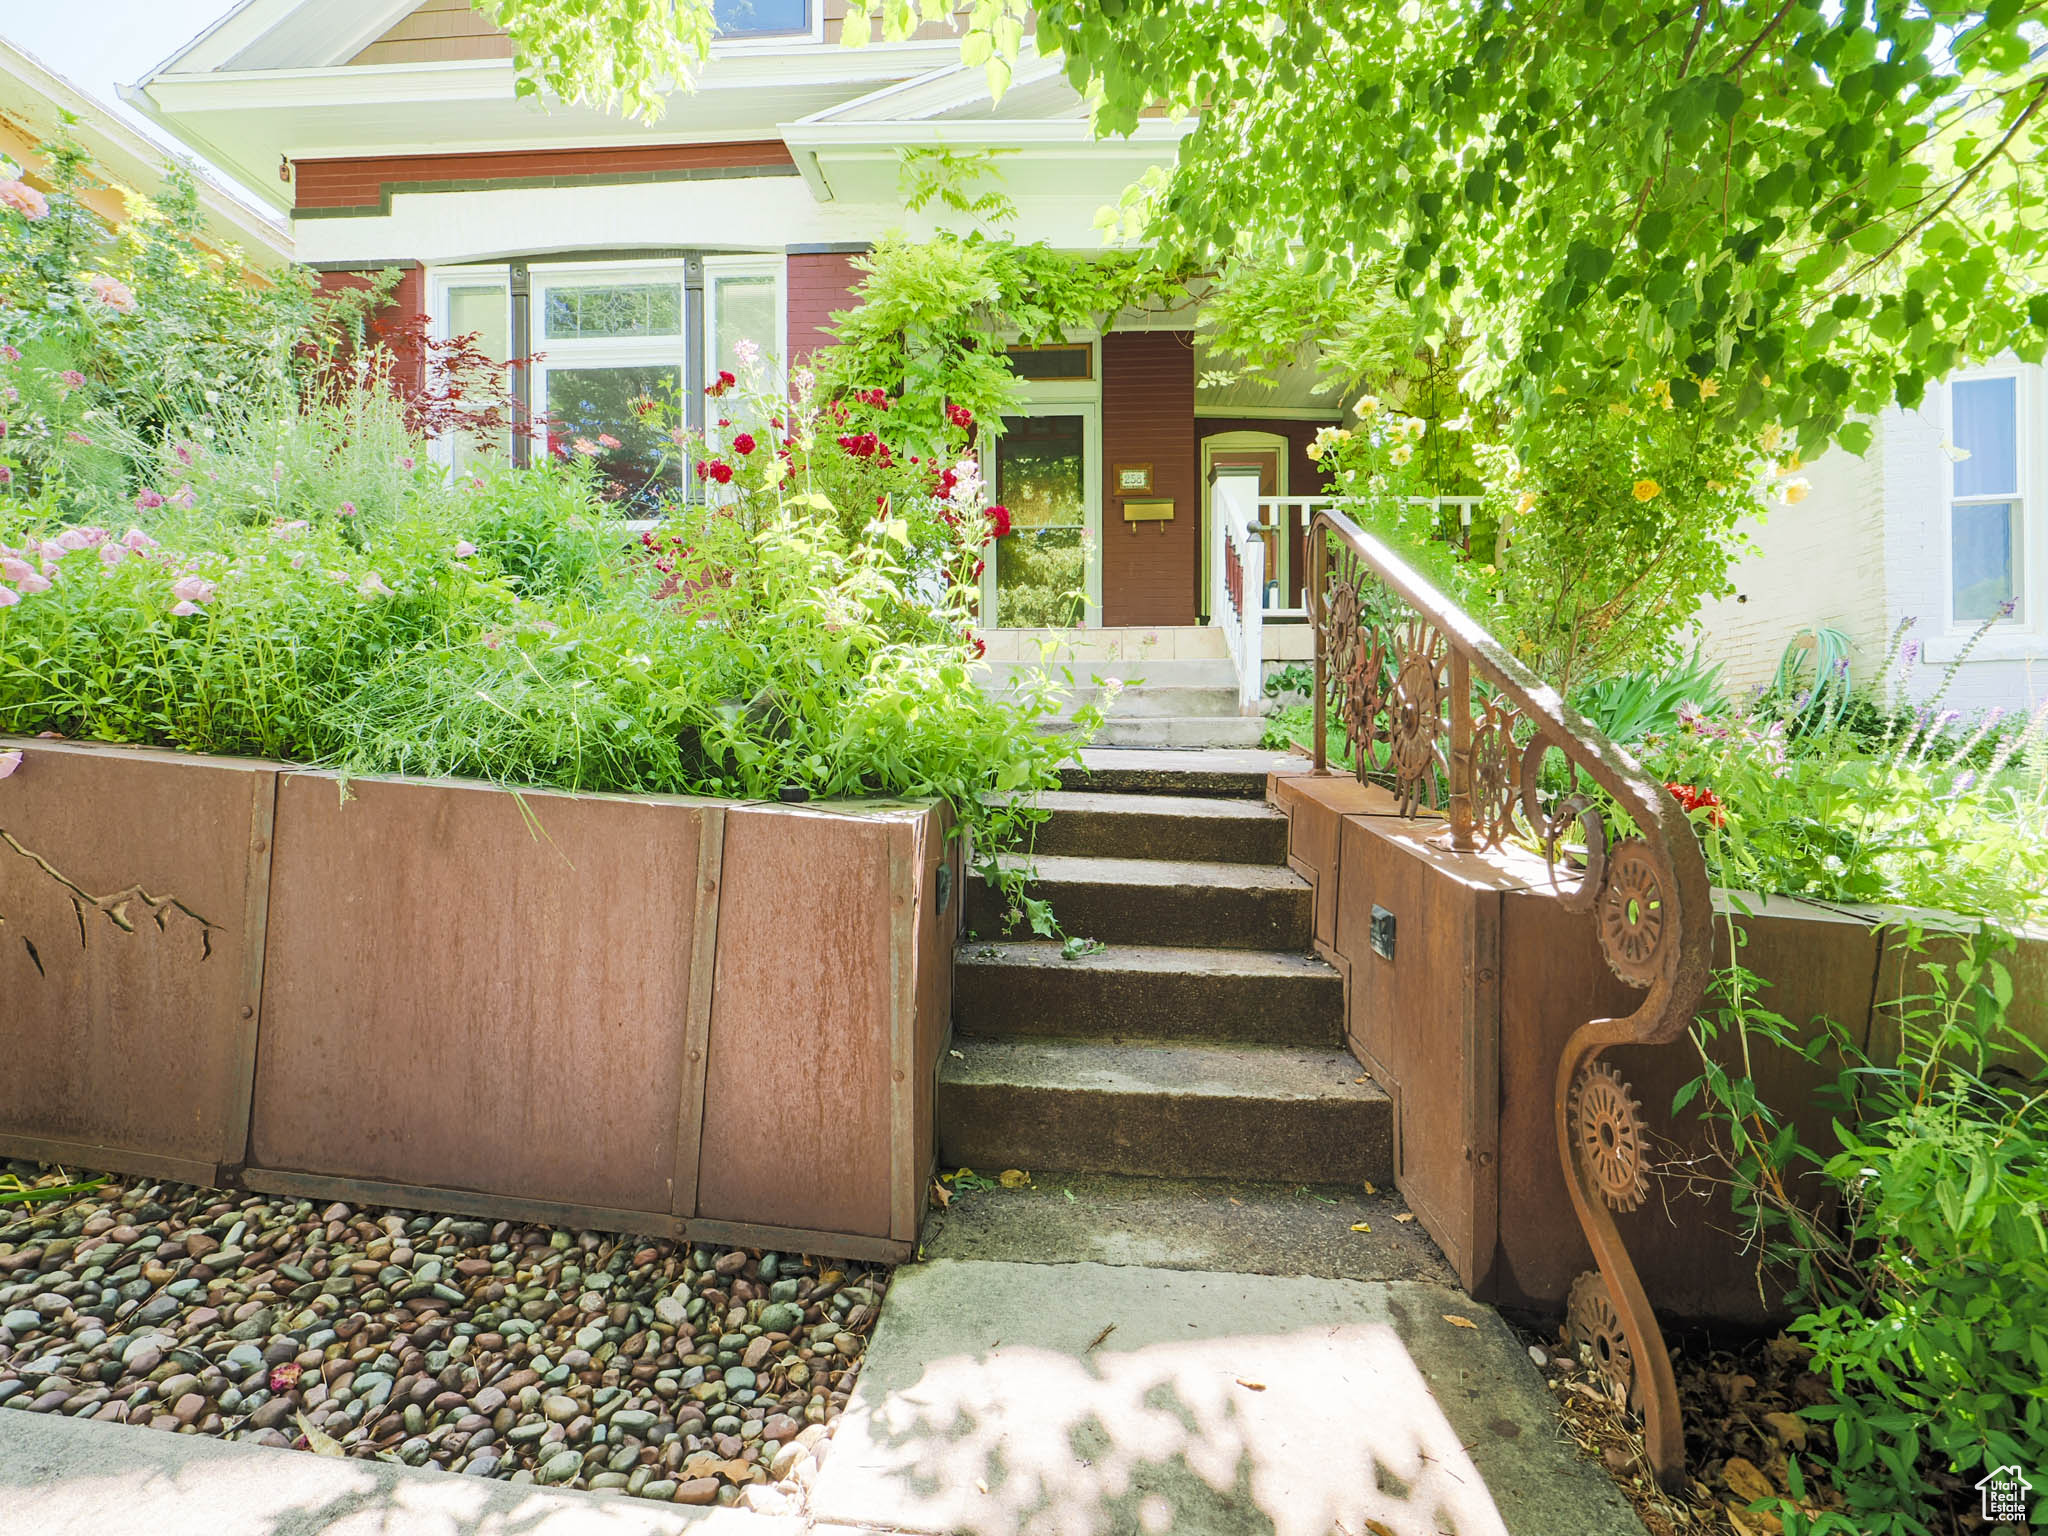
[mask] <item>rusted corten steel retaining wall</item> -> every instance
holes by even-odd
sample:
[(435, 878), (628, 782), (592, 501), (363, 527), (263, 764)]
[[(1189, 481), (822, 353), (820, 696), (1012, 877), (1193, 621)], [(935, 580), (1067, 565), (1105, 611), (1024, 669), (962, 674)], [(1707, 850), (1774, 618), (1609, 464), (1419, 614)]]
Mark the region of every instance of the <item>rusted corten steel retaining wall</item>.
[(3, 740), (26, 760), (0, 788), (0, 1153), (205, 1183), (892, 1260), (912, 1251), (933, 1161), (933, 1083), (947, 1028), (959, 853), (942, 807), (927, 803), (776, 806), (657, 796), (579, 796), (462, 782), (357, 778), (168, 752)]
[[(1459, 854), (1432, 843), (1441, 823), (1399, 817), (1390, 795), (1347, 776), (1312, 777), (1303, 764), (1269, 778), (1269, 799), (1290, 815), (1290, 865), (1316, 885), (1317, 949), (1346, 976), (1348, 1042), (1394, 1101), (1397, 1180), (1404, 1195), (1472, 1292), (1505, 1305), (1555, 1313), (1591, 1260), (1556, 1156), (1554, 1066), (1566, 1038), (1588, 1018), (1626, 1014), (1636, 997), (1605, 965), (1594, 930), (1551, 896), (1545, 862), (1514, 850)], [(1634, 1089), (1656, 1157), (1644, 1201), (1615, 1216), (1652, 1303), (1672, 1319), (1760, 1324), (1783, 1317), (1781, 1276), (1764, 1275), (1738, 1230), (1726, 1187), (1703, 1157), (1708, 1135), (1694, 1108), (1671, 1114), (1674, 1093), (1701, 1068), (1692, 1048), (1618, 1046), (1602, 1055)], [(1729, 965), (1732, 924), (1743, 933), (1742, 965), (1767, 983), (1757, 1002), (1800, 1026), (1826, 1015), (1881, 1058), (1899, 1026), (1886, 1005), (1925, 983), (1911, 976), (1907, 934), (1916, 922), (1938, 932), (1959, 922), (1953, 915), (1839, 908), (1808, 901), (1717, 894), (1716, 967)], [(1830, 1109), (1819, 1093), (1839, 1063), (1768, 1049), (1752, 1059), (1762, 1099), (1795, 1121), (1809, 1146), (1834, 1147)], [(2029, 937), (2013, 957), (2016, 1026), (2048, 1044), (2048, 940)], [(1373, 909), (1393, 915), (1392, 957), (1372, 947)], [(1816, 1178), (1808, 1189), (1812, 1207), (1825, 1215), (1833, 1198)]]

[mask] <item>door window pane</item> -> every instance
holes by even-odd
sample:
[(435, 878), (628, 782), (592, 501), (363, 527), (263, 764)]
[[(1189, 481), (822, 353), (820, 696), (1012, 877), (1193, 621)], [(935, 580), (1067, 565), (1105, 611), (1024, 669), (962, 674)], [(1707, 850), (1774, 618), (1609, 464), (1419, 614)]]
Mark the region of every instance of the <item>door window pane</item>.
[[(633, 402), (647, 397), (668, 406), (670, 415), (682, 380), (679, 367), (661, 365), (555, 368), (547, 373), (548, 450), (558, 459), (577, 455), (577, 440), (600, 445), (594, 459), (610, 484), (612, 499), (636, 506), (680, 488), (680, 454), (662, 433), (641, 421)], [(599, 443), (604, 435), (619, 441), (614, 449)]]
[(995, 545), (996, 625), (1007, 627), (1070, 627), (1082, 622), (1087, 587), (1086, 464), (1083, 417), (1077, 415), (1006, 418), (996, 451), (996, 495), (1011, 513), (1013, 532)]
[(1952, 434), (1955, 447), (1968, 455), (1954, 464), (1954, 495), (1959, 498), (2011, 495), (2018, 491), (2017, 414), (2017, 379), (2009, 377), (1959, 381), (1952, 386)]
[(713, 15), (721, 35), (728, 37), (808, 32), (811, 28), (811, 0), (713, 0)]
[(2017, 598), (2019, 590), (2019, 505), (2013, 501), (1955, 506), (1951, 513), (1953, 614), (1957, 622), (1979, 622), (2001, 616), (2002, 605)]
[[(445, 335), (451, 339), (473, 336), (475, 349), (494, 362), (508, 361), (510, 350), (509, 288), (501, 284), (477, 284), (452, 287), (446, 291)], [(509, 404), (505, 410), (507, 424), (494, 433), (456, 432), (453, 445), (454, 463), (459, 468), (488, 463), (505, 464), (510, 458)], [(510, 396), (509, 382), (505, 383), (505, 395)]]
[(681, 332), (681, 287), (671, 283), (643, 283), (551, 287), (546, 290), (544, 328), (547, 339), (565, 340), (679, 336)]
[(716, 350), (710, 373), (726, 371), (744, 379), (738, 348), (742, 341), (751, 342), (772, 378), (774, 366), (779, 360), (777, 282), (773, 275), (720, 277), (715, 282), (714, 329)]

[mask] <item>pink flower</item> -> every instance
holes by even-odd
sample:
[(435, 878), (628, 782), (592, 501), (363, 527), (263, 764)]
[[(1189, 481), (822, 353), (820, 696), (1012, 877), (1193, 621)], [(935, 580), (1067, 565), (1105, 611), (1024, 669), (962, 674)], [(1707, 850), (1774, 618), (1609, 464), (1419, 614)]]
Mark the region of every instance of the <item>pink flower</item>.
[(0, 780), (11, 776), (20, 769), (24, 760), (24, 752), (19, 749), (13, 749), (6, 752), (0, 752)]
[(181, 602), (203, 604), (213, 601), (217, 593), (217, 583), (197, 576), (189, 575), (180, 578), (172, 584), (172, 595)]
[(274, 539), (286, 538), (311, 526), (307, 519), (294, 519), (275, 524), (271, 532)]
[(139, 528), (130, 528), (119, 542), (129, 550), (139, 553), (147, 549), (158, 547), (158, 542)]
[(0, 205), (12, 209), (33, 222), (47, 217), (49, 210), (47, 199), (40, 191), (17, 179), (0, 182)]
[(92, 541), (87, 538), (83, 530), (76, 528), (68, 528), (59, 534), (54, 542), (62, 551), (71, 552), (83, 550), (92, 546)]
[(52, 582), (45, 576), (32, 572), (19, 579), (18, 585), (21, 595), (35, 595), (51, 590)]
[(395, 595), (378, 573), (372, 571), (366, 575), (357, 587), (358, 594), (364, 598), (387, 597)]
[(586, 438), (579, 437), (574, 440), (572, 445), (575, 452), (586, 457), (594, 455), (600, 451), (597, 445)]
[(104, 306), (122, 314), (133, 314), (139, 306), (135, 295), (127, 285), (110, 276), (98, 275), (89, 280), (88, 286), (94, 298)]
[(191, 616), (199, 614), (203, 611), (198, 605), (188, 600), (179, 600), (169, 611), (172, 616)]
[(5, 485), (11, 483), (13, 477), (13, 473), (11, 468), (5, 465), (0, 465), (0, 485)]
[(622, 446), (620, 440), (609, 434), (600, 434), (597, 440), (599, 445), (606, 449), (616, 449)]
[(398, 461), (398, 465), (403, 469), (409, 471), (413, 470), (416, 466), (416, 461), (414, 457), (410, 456), (403, 456)]
[(15, 591), (5, 585), (0, 585), (0, 608), (10, 607), (19, 603), (20, 597)]
[(25, 561), (13, 555), (0, 557), (0, 578), (17, 583), (35, 574), (34, 568)]
[(141, 510), (153, 510), (160, 507), (164, 504), (165, 498), (158, 492), (153, 489), (146, 488), (135, 496), (135, 506)]
[(170, 498), (168, 504), (185, 510), (191, 510), (196, 504), (196, 491), (188, 484)]
[(504, 641), (502, 635), (495, 631), (485, 632), (482, 638), (482, 642), (487, 649), (498, 650)]
[(93, 446), (93, 439), (84, 433), (73, 430), (65, 434), (67, 441), (76, 445), (85, 446)]
[(121, 543), (110, 543), (100, 546), (99, 556), (103, 564), (110, 569), (128, 557), (132, 551)]
[(290, 555), (288, 563), (293, 570), (303, 570), (313, 557), (309, 551), (300, 550)]
[(347, 572), (338, 570), (331, 570), (327, 573), (328, 579), (338, 585), (346, 585), (350, 583), (352, 578)]
[(21, 356), (20, 351), (10, 344), (0, 344), (0, 359), (9, 363), (18, 362)]
[(357, 509), (351, 501), (343, 501), (336, 510), (341, 517), (352, 517), (356, 515)]
[(454, 557), (459, 560), (465, 560), (477, 554), (477, 546), (467, 540), (460, 540), (454, 548)]
[(85, 376), (79, 371), (75, 369), (66, 369), (60, 375), (60, 380), (68, 391), (83, 387), (86, 382)]

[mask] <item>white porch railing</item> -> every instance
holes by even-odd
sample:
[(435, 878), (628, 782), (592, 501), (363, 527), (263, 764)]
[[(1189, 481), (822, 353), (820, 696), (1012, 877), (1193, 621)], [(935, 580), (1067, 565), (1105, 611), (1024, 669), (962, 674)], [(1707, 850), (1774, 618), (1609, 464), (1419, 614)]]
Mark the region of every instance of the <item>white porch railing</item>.
[(1240, 708), (1243, 713), (1255, 713), (1263, 692), (1263, 645), (1262, 622), (1265, 609), (1266, 551), (1256, 468), (1221, 468), (1216, 472), (1212, 495), (1211, 616), (1222, 632), (1237, 677)]

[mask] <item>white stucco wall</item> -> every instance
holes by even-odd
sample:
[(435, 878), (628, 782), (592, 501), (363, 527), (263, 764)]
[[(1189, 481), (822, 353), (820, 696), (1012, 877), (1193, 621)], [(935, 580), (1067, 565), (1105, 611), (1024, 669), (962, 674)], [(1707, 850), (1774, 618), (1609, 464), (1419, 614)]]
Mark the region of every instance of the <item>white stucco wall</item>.
[(1769, 504), (1749, 530), (1750, 546), (1731, 571), (1735, 593), (1704, 605), (1698, 618), (1708, 656), (1721, 662), (1731, 695), (1771, 679), (1789, 640), (1802, 629), (1826, 626), (1843, 630), (1853, 641), (1852, 666), (1863, 677), (1881, 663), (1888, 637), (1884, 597), (1886, 574), (1886, 499), (1881, 443), (1861, 458), (1839, 451), (1827, 453), (1803, 472), (1812, 489), (1797, 505)]

